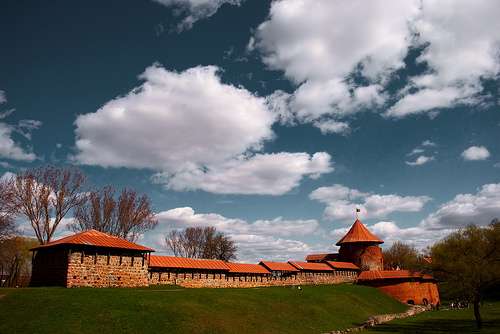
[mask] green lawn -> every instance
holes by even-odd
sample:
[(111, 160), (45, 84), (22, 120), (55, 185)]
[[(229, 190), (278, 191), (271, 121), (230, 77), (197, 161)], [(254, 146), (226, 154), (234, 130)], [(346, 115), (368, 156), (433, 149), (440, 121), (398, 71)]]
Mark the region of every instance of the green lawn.
[(346, 285), (303, 287), (302, 291), (289, 287), (278, 287), (254, 289), (184, 289), (169, 286), (139, 289), (84, 289), (44, 288), (0, 289), (0, 333), (96, 333), (100, 334), (117, 333), (299, 333), (314, 334), (357, 325), (373, 314), (403, 312), (407, 307), (372, 288), (345, 284)]
[(376, 327), (363, 333), (377, 334), (388, 333), (420, 333), (424, 334), (439, 333), (487, 333), (496, 334), (500, 333), (500, 301), (495, 302), (485, 302), (480, 310), (484, 321), (483, 329), (480, 331), (476, 330), (472, 307), (470, 309), (454, 310), (445, 310), (428, 312), (409, 318), (393, 321)]

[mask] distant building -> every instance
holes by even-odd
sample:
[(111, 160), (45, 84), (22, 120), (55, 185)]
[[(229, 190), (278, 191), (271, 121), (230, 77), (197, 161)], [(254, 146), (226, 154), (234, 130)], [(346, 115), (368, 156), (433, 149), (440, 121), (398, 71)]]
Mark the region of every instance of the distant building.
[(334, 269), (325, 263), (312, 263), (310, 262), (292, 261), (287, 262), (300, 271), (304, 272), (305, 273), (330, 273), (334, 272)]
[(362, 223), (358, 218), (356, 220), (348, 232), (335, 244), (340, 247), (338, 257), (339, 261), (351, 262), (357, 265), (362, 270), (383, 270), (383, 258), (382, 251), (379, 245), (384, 242), (370, 232)]
[[(432, 276), (423, 274), (419, 272), (411, 272), (407, 270), (383, 270), (383, 256), (382, 251), (379, 245), (384, 242), (369, 231), (359, 219), (356, 220), (350, 229), (337, 243), (340, 248), (338, 254), (311, 254), (306, 257), (307, 262), (324, 262), (336, 270), (356, 270), (359, 274), (357, 277), (358, 284), (369, 285), (377, 288), (383, 292), (405, 303), (412, 304), (428, 304), (437, 305), (440, 303), (439, 294), (436, 282)], [(328, 261), (327, 258), (333, 258), (338, 260)]]
[(335, 270), (338, 271), (353, 271), (357, 273), (359, 273), (361, 271), (359, 267), (354, 264), (349, 262), (331, 261), (325, 261), (325, 263)]
[(54, 241), (31, 249), (33, 254), (31, 286), (49, 286), (53, 285), (69, 287), (135, 287), (148, 285), (148, 255), (155, 250), (94, 230), (89, 230)]
[(326, 261), (336, 261), (338, 258), (338, 253), (323, 253), (321, 254), (311, 254), (306, 256), (306, 261), (309, 262), (313, 262), (320, 263)]
[(31, 286), (45, 286), (56, 285), (68, 287), (134, 287), (158, 284), (174, 284), (186, 287), (241, 288), (273, 286), (294, 286), (325, 284), (351, 283), (356, 282), (378, 288), (383, 292), (403, 302), (410, 304), (439, 304), (439, 294), (436, 283), (432, 276), (405, 270), (383, 270), (383, 255), (379, 245), (384, 242), (369, 231), (358, 218), (349, 231), (336, 244), (340, 246), (339, 253), (308, 254), (305, 261), (294, 261), (282, 262), (262, 261), (258, 264), (235, 263), (218, 260), (184, 258), (172, 256), (156, 256), (150, 255), (154, 250), (123, 239), (93, 230), (82, 232), (33, 248), (33, 263)]

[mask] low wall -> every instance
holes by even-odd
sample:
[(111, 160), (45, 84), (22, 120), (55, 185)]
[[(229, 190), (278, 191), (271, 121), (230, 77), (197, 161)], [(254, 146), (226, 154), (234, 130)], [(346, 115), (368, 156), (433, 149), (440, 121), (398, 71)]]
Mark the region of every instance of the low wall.
[(270, 275), (242, 275), (218, 273), (182, 273), (153, 271), (150, 267), (149, 280), (149, 285), (166, 284), (171, 284), (189, 288), (247, 288), (258, 287), (281, 286), (306, 285), (337, 284), (347, 282), (355, 282), (357, 277), (354, 272), (350, 273), (346, 272), (322, 273), (301, 273), (294, 275), (283, 277), (274, 277)]

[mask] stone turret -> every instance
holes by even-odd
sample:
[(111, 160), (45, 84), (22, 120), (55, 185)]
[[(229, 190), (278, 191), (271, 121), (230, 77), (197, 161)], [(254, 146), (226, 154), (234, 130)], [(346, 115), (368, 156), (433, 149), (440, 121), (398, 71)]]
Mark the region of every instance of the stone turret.
[(352, 262), (361, 268), (361, 270), (383, 270), (383, 257), (381, 248), (378, 245), (383, 243), (383, 241), (370, 232), (359, 219), (357, 219), (344, 237), (339, 240), (336, 245), (340, 246), (339, 255), (339, 261)]

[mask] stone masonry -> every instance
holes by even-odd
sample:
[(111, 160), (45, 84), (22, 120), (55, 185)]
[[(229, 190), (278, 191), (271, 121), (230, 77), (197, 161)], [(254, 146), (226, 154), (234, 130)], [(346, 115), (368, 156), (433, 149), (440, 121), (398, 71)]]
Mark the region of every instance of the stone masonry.
[(181, 272), (151, 271), (149, 274), (149, 284), (153, 285), (162, 284), (173, 284), (185, 287), (194, 288), (202, 288), (206, 287), (213, 288), (247, 288), (258, 287), (281, 286), (310, 285), (333, 284), (338, 284), (348, 282), (355, 282), (357, 277), (356, 272), (347, 272), (338, 271), (331, 273), (301, 273), (294, 275), (278, 277), (274, 277), (270, 275), (239, 275), (220, 273), (209, 273), (195, 272), (189, 273)]
[(76, 251), (68, 254), (68, 268), (66, 284), (67, 287), (133, 287), (148, 286), (148, 265), (146, 256), (139, 254), (112, 254), (100, 252), (94, 252)]

